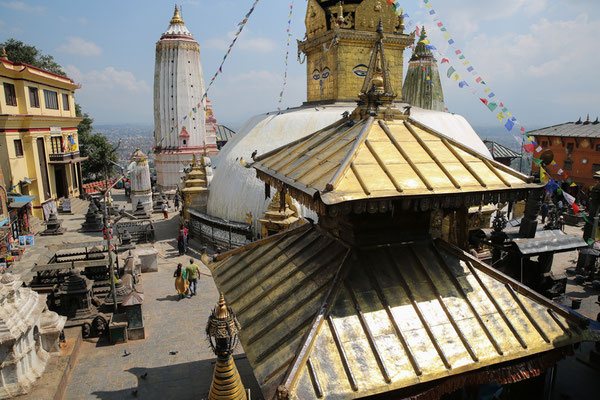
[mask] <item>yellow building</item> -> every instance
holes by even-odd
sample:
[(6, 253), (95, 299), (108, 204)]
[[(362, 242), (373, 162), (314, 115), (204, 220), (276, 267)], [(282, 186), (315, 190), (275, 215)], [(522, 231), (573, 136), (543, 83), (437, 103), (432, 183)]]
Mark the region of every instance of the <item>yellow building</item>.
[(57, 199), (79, 196), (82, 187), (81, 168), (80, 164), (84, 159), (80, 157), (78, 145), (77, 126), (81, 119), (75, 115), (74, 91), (79, 87), (70, 79), (27, 64), (9, 61), (4, 51), (0, 59), (0, 148), (0, 162), (6, 186), (10, 190), (35, 197), (32, 203), (34, 216), (42, 218), (55, 208)]

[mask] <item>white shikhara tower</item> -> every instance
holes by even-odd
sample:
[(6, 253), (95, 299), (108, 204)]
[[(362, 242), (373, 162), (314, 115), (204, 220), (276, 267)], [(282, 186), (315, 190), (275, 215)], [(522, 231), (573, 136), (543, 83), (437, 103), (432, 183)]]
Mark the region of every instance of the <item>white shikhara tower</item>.
[(218, 151), (214, 132), (207, 135), (205, 125), (205, 101), (202, 97), (205, 90), (198, 44), (185, 26), (176, 6), (168, 29), (162, 34), (161, 38), (156, 44), (156, 54), (154, 88), (154, 106), (157, 185), (160, 191), (172, 191), (179, 184), (184, 173), (183, 169), (191, 163), (194, 154), (203, 154), (206, 146), (206, 154), (215, 155)]

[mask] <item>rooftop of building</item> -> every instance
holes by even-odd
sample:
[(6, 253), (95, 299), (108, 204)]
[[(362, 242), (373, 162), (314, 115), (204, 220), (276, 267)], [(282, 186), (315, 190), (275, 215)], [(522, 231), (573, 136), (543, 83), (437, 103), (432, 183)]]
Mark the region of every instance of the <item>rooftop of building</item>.
[(580, 341), (589, 334), (583, 320), (446, 242), (413, 236), (411, 240), (403, 241), (376, 226), (370, 227), (368, 244), (351, 245), (334, 237), (319, 226), (309, 224), (249, 245), (218, 257), (219, 261), (209, 266), (216, 284), (237, 316), (242, 326), (240, 339), (265, 398), (272, 399), (282, 386), (289, 391), (289, 398), (353, 398), (413, 387), (442, 378), (447, 378), (436, 385), (439, 394), (460, 388), (465, 381), (452, 379), (471, 370), (470, 378), (482, 383), (491, 377), (510, 383), (537, 374), (563, 356), (565, 346)]
[(73, 86), (73, 90), (80, 87), (75, 84), (73, 80), (67, 77), (32, 65), (21, 62), (17, 62), (9, 60), (3, 48), (2, 50), (2, 56), (0, 56), (0, 65), (4, 68), (0, 68), (0, 73), (3, 77), (8, 75), (2, 74), (3, 69), (8, 73), (20, 75), (27, 74), (41, 78), (45, 78), (53, 81), (57, 83), (67, 84)]
[(538, 136), (565, 137), (584, 138), (596, 138), (600, 137), (600, 122), (598, 116), (593, 122), (590, 118), (588, 113), (586, 120), (582, 122), (582, 118), (575, 122), (568, 122), (534, 130), (527, 132), (529, 135)]
[(512, 159), (521, 157), (521, 155), (517, 153), (513, 150), (503, 145), (493, 141), (486, 139), (483, 141), (490, 153), (494, 159), (503, 158), (510, 158)]

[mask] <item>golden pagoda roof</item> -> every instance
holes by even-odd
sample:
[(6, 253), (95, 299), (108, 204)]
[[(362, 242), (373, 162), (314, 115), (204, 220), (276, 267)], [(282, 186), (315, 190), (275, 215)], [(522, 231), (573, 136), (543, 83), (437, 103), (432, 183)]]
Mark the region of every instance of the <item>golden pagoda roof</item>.
[(446, 242), (428, 239), (394, 243), (380, 233), (380, 239), (385, 245), (368, 248), (351, 246), (325, 233), (320, 227), (308, 224), (222, 255), (210, 267), (219, 291), (223, 293), (242, 326), (240, 340), (266, 400), (274, 399), (280, 391), (288, 391), (290, 399), (322, 398), (327, 399), (355, 398), (401, 389), (416, 390), (415, 385), (436, 380), (452, 390), (465, 384), (461, 379), (439, 381), (470, 371), (469, 379), (507, 383), (534, 376), (563, 356), (569, 345), (587, 339), (590, 332), (584, 327), (584, 320)]
[(467, 193), (531, 188), (538, 186), (528, 183), (528, 177), (478, 153), (448, 137), (408, 117), (389, 120), (370, 117), (356, 122), (350, 118), (343, 119), (335, 124), (256, 158), (252, 166), (258, 170), (258, 177), (274, 186), (277, 180), (312, 197), (318, 196), (324, 204), (329, 205), (355, 200)]

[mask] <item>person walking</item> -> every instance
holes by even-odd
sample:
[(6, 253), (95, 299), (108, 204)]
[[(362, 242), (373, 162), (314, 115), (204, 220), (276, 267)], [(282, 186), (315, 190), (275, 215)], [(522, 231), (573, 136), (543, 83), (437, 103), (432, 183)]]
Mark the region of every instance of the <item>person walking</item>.
[(179, 296), (179, 300), (183, 298), (188, 290), (189, 286), (189, 281), (188, 283), (186, 269), (183, 269), (181, 263), (179, 263), (176, 270), (173, 275), (176, 279), (175, 280), (175, 288)]
[(164, 219), (168, 219), (168, 203), (165, 201), (163, 201), (161, 208), (162, 211), (164, 216)]
[(544, 203), (541, 208), (541, 218), (542, 216), (541, 222), (544, 223), (545, 223), (545, 220), (548, 214), (549, 208), (547, 203)]
[(200, 270), (198, 265), (194, 263), (194, 259), (190, 258), (190, 264), (186, 267), (186, 271), (189, 283), (189, 288), (191, 296), (195, 296), (197, 293), (197, 287), (199, 275)]
[(131, 184), (129, 180), (127, 179), (125, 179), (124, 186), (125, 192), (125, 196), (129, 197), (131, 192)]
[(176, 211), (178, 211), (180, 202), (179, 197), (178, 193), (177, 195), (176, 193), (174, 200), (174, 207)]
[(184, 254), (185, 252), (185, 248), (183, 235), (181, 233), (178, 235), (177, 242), (179, 254), (180, 256)]
[(189, 232), (187, 228), (183, 225), (180, 226), (179, 235), (182, 237), (183, 241), (183, 250), (185, 254), (187, 252), (188, 238)]

